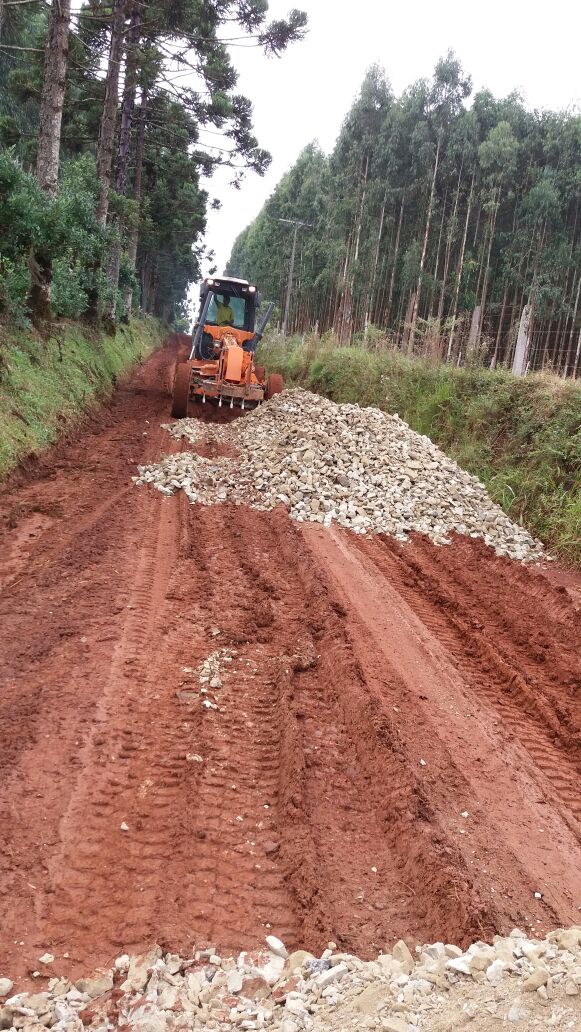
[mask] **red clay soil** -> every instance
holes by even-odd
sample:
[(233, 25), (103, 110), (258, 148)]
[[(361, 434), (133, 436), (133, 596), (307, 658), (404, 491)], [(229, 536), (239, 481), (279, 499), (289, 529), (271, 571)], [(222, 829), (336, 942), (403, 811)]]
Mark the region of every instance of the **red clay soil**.
[[(321, 949), (330, 941), (368, 957), (397, 940), (466, 942), (520, 925), (542, 933), (549, 926), (578, 922), (581, 896), (579, 611), (569, 593), (539, 571), (497, 558), (480, 543), (460, 538), (444, 549), (418, 537), (409, 544), (292, 524), (282, 507), (269, 514), (232, 506), (190, 507), (182, 493), (170, 498), (130, 482), (136, 466), (181, 446), (158, 427), (169, 417), (168, 385), (176, 355), (175, 339), (122, 387), (101, 420), (9, 484), (0, 500), (4, 517), (0, 545), (0, 648), (2, 655), (0, 706), (0, 973), (24, 978), (34, 970), (74, 974), (155, 941), (187, 953), (195, 942), (231, 951), (258, 944), (270, 930), (293, 946)], [(196, 670), (209, 654), (224, 647), (233, 655), (212, 709), (202, 707)], [(46, 969), (37, 960), (47, 949), (57, 960)], [(200, 408), (202, 418), (220, 418), (220, 413)]]

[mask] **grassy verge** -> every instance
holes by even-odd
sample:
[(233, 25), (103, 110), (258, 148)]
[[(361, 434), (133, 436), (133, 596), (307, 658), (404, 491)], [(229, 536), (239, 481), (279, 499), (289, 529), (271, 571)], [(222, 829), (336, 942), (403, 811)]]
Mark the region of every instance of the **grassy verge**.
[(31, 331), (0, 327), (0, 480), (26, 455), (55, 442), (64, 429), (73, 424), (92, 402), (110, 394), (117, 378), (160, 343), (167, 331), (156, 321), (150, 318), (133, 320), (128, 326), (121, 327), (113, 337), (73, 323), (60, 324), (47, 342)]
[(318, 392), (338, 402), (356, 402), (399, 413), (416, 431), (429, 436), (449, 455), (484, 482), (492, 496), (515, 521), (523, 523), (566, 561), (581, 565), (581, 385), (542, 375), (517, 378), (506, 372), (436, 366), (391, 352), (372, 352), (358, 347), (338, 348), (319, 342), (272, 338), (261, 345), (260, 360), (269, 370), (281, 372), (288, 384), (299, 385)]

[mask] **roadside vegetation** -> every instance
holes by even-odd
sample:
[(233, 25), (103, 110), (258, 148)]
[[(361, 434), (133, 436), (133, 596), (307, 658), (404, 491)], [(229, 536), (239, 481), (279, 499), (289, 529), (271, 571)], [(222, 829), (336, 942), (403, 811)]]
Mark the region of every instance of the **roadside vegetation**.
[(112, 335), (90, 330), (74, 323), (61, 323), (48, 341), (32, 330), (16, 329), (0, 333), (0, 480), (25, 456), (57, 441), (58, 437), (74, 424), (93, 403), (108, 396), (121, 375), (144, 358), (160, 343), (168, 329), (153, 318), (133, 320)]
[(385, 411), (396, 412), (417, 431), (430, 437), (462, 466), (480, 478), (492, 496), (514, 520), (522, 523), (566, 561), (581, 564), (581, 385), (541, 373), (520, 379), (505, 371), (490, 372), (481, 368), (461, 369), (405, 356), (393, 350), (370, 350), (361, 346), (339, 347), (331, 336), (286, 339), (273, 335), (260, 347), (259, 358), (270, 370), (282, 373), (287, 383), (317, 391), (335, 401), (377, 406)]

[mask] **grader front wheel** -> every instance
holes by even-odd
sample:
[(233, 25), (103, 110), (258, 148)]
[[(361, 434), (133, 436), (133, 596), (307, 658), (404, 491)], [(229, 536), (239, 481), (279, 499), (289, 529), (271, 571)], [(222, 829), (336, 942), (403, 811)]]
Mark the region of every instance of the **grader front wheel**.
[(189, 395), (190, 391), (191, 368), (189, 363), (179, 363), (176, 367), (173, 389), (171, 415), (176, 418), (184, 418), (188, 416)]

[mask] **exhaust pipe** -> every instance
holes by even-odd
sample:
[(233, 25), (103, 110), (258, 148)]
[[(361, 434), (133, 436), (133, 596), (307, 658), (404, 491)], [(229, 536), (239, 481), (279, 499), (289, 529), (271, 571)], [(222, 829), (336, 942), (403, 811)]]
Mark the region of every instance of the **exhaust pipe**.
[(254, 353), (261, 340), (275, 304), (274, 302), (270, 302), (260, 323), (258, 328), (255, 333), (248, 346), (248, 350)]
[(195, 357), (195, 353), (197, 346), (201, 340), (206, 318), (211, 302), (213, 296), (212, 291), (208, 290), (200, 314), (198, 321), (195, 325), (192, 340), (192, 345), (189, 357), (189, 361)]

